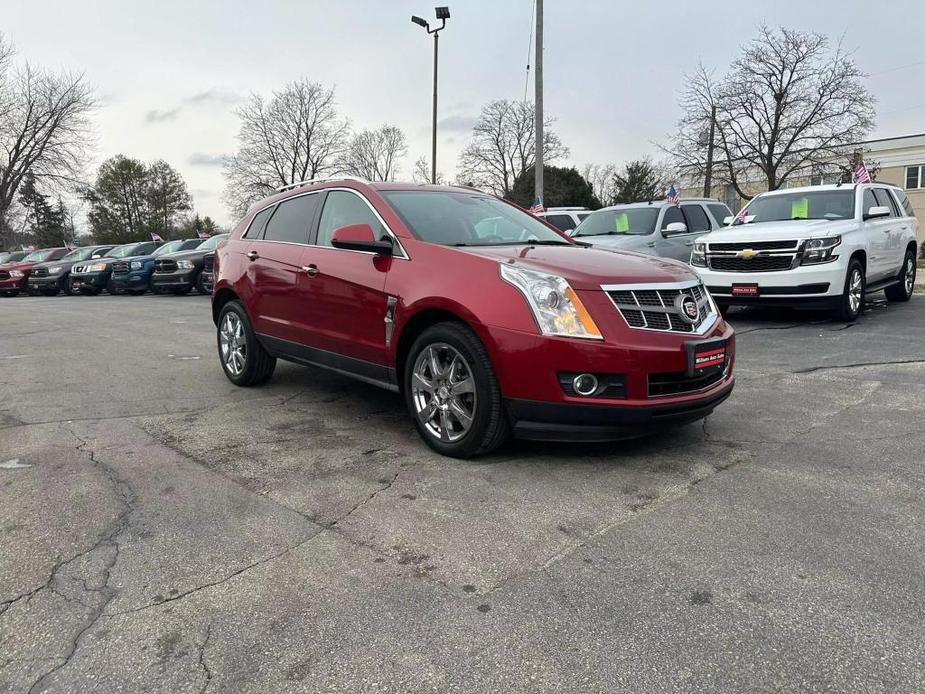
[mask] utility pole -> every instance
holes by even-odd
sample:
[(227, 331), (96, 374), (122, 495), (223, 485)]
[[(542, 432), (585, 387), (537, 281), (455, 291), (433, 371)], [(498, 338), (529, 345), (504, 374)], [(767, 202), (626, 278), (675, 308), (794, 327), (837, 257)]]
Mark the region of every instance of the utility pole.
[(712, 105), (708, 146), (706, 168), (703, 197), (709, 199), (712, 187), (712, 173), (714, 153), (714, 148), (716, 116), (716, 106)]
[(433, 73), (433, 98), (432, 121), (432, 168), (431, 183), (436, 186), (437, 180), (437, 110), (438, 88), (438, 51), (439, 31), (434, 31), (434, 50)]
[(536, 151), (535, 164), (535, 197), (543, 204), (544, 170), (544, 128), (543, 105), (543, 0), (536, 0), (536, 33), (535, 56), (535, 147)]

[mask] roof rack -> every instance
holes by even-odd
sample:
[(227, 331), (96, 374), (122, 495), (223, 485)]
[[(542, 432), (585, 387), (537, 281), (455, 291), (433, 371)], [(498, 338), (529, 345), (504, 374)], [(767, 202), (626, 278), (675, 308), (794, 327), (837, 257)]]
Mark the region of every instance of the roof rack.
[(338, 176), (319, 177), (296, 182), (278, 187), (275, 192), (279, 193), (306, 185), (339, 180), (350, 180), (365, 183), (369, 183), (369, 181), (360, 177), (345, 175), (336, 175)]

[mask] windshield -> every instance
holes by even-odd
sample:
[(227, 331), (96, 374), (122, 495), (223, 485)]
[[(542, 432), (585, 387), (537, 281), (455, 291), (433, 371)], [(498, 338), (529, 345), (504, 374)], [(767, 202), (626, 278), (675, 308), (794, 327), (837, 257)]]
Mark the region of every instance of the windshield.
[(567, 240), (531, 215), (511, 205), (480, 193), (440, 191), (391, 191), (382, 193), (415, 237), (426, 242), (449, 246), (479, 246), (545, 244), (569, 245)]
[(213, 250), (223, 241), (228, 237), (228, 233), (219, 235), (213, 236), (199, 244), (196, 248), (196, 250)]
[(88, 248), (79, 248), (72, 251), (63, 256), (61, 260), (64, 261), (77, 261), (89, 259), (95, 249), (92, 247)]
[(134, 252), (141, 244), (128, 244), (130, 245), (117, 246), (104, 255), (105, 257), (118, 258), (129, 257), (138, 254)]
[(647, 235), (654, 232), (659, 211), (658, 207), (629, 207), (613, 209), (600, 210), (592, 214), (579, 225), (573, 233), (573, 237), (582, 237), (608, 235)]
[(180, 250), (184, 242), (181, 240), (174, 240), (176, 241), (171, 241), (164, 244), (153, 251), (152, 256), (157, 257), (164, 254)]
[(29, 253), (25, 251), (20, 251), (18, 252), (9, 252), (0, 254), (0, 263), (10, 263), (19, 262), (23, 260)]
[(38, 263), (46, 260), (58, 249), (43, 249), (31, 253), (24, 258), (23, 258), (22, 262), (33, 262)]
[[(761, 222), (824, 219), (833, 220), (854, 218), (855, 194), (853, 187), (842, 190), (816, 191), (787, 193), (777, 193), (758, 196), (747, 206), (745, 214), (752, 224)], [(737, 219), (733, 225), (741, 225), (743, 220)]]

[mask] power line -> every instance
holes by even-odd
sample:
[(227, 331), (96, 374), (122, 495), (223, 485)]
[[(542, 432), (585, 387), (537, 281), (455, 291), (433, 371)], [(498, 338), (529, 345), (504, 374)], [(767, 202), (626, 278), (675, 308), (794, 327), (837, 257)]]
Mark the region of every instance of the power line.
[(903, 65), (896, 66), (875, 72), (869, 74), (868, 77), (871, 77), (887, 73), (921, 65), (925, 64), (925, 60), (915, 62)]
[(526, 72), (524, 90), (524, 96), (523, 101), (527, 102), (527, 96), (530, 72), (530, 58), (533, 41), (533, 36), (536, 6), (536, 0), (531, 0), (531, 15), (527, 53), (526, 64)]

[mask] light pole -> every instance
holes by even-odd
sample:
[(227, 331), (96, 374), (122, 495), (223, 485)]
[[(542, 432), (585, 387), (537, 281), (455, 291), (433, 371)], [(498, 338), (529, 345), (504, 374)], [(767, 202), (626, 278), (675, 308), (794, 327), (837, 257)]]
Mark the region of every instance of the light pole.
[(438, 48), (439, 32), (445, 27), (446, 21), (451, 16), (448, 7), (435, 7), (436, 18), (442, 21), (438, 28), (431, 29), (428, 22), (419, 16), (412, 16), (410, 21), (423, 27), (429, 34), (433, 34), (434, 38), (433, 88), (432, 138), (432, 165), (431, 180), (432, 184), (436, 184), (437, 174), (436, 154), (437, 150), (437, 124)]

